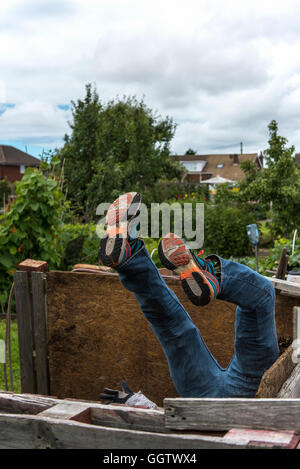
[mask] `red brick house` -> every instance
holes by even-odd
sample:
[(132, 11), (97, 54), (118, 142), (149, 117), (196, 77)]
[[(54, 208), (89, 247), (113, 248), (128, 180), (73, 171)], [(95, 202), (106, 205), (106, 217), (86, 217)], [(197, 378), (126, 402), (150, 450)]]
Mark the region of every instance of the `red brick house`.
[(11, 146), (5, 145), (0, 145), (0, 180), (6, 178), (11, 182), (13, 182), (21, 180), (25, 171), (26, 167), (39, 167), (41, 163), (40, 160), (20, 150)]

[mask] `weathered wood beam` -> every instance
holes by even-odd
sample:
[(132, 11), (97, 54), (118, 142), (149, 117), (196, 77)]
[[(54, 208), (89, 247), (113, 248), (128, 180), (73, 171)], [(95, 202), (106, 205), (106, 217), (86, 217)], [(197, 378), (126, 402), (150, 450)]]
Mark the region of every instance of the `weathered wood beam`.
[(293, 398), (300, 398), (300, 363), (298, 363), (287, 380), (285, 382), (277, 395), (277, 397), (282, 399)]
[(229, 430), (233, 428), (240, 428), (272, 430), (283, 430), (300, 431), (300, 399), (272, 399), (240, 398), (236, 399), (232, 398), (220, 398), (216, 399), (208, 398), (178, 398), (176, 399), (165, 399), (164, 401), (166, 424), (166, 428), (179, 430), (220, 431)]
[(16, 309), (18, 330), (19, 353), (20, 359), (21, 388), (23, 393), (35, 393), (35, 376), (33, 356), (32, 318), (31, 315), (31, 301), (29, 289), (28, 275), (26, 271), (17, 271), (14, 276), (15, 288)]
[(100, 426), (77, 422), (73, 420), (56, 419), (29, 415), (18, 415), (0, 414), (0, 449), (44, 449), (48, 448), (71, 449), (183, 449), (247, 448), (247, 444), (227, 441), (220, 437), (184, 434), (169, 434), (138, 431)]
[(283, 384), (288, 378), (296, 365), (292, 360), (293, 349), (291, 344), (285, 351), (276, 361), (264, 374), (261, 380), (256, 396), (258, 398), (268, 398), (275, 397), (280, 390)]
[(300, 284), (295, 282), (290, 282), (285, 280), (279, 279), (272, 277), (264, 277), (268, 280), (273, 284), (274, 288), (280, 291), (280, 292), (287, 293), (292, 296), (300, 296)]
[(45, 280), (42, 272), (32, 272), (31, 275), (32, 299), (33, 325), (35, 348), (35, 359), (36, 381), (36, 392), (39, 394), (49, 395), (50, 392), (49, 387), (48, 354), (47, 347), (47, 328), (46, 311), (45, 288)]
[(8, 392), (0, 392), (0, 413), (7, 412), (17, 414), (17, 413), (32, 414), (37, 414), (55, 405), (59, 401), (54, 398), (41, 396), (34, 394), (16, 394)]

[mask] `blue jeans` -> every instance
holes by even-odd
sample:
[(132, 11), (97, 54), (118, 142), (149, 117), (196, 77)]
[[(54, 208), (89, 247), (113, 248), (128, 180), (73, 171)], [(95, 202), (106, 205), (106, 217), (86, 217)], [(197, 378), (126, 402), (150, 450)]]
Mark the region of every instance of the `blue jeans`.
[(235, 316), (235, 337), (234, 356), (226, 370), (221, 367), (206, 346), (198, 329), (174, 293), (166, 284), (144, 246), (118, 268), (120, 279), (125, 288), (133, 292), (143, 313), (149, 322), (163, 349), (167, 360), (171, 377), (180, 397), (255, 397), (262, 375), (277, 360), (279, 353), (275, 320), (275, 293), (272, 284), (264, 277), (243, 265), (217, 257), (221, 263), (221, 274), (219, 299), (237, 304)]

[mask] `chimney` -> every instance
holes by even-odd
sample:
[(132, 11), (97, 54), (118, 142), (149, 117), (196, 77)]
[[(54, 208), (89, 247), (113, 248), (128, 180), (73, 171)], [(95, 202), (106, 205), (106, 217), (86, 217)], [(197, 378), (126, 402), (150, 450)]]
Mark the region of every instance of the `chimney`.
[(239, 165), (239, 161), (238, 154), (232, 154), (228, 156), (232, 159), (233, 159), (233, 165)]

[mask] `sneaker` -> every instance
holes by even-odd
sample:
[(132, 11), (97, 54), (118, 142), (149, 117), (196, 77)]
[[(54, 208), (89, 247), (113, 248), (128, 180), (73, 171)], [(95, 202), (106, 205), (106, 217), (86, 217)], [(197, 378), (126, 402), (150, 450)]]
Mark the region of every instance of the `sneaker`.
[(207, 304), (218, 295), (220, 288), (219, 282), (214, 273), (214, 268), (211, 261), (199, 259), (190, 251), (182, 239), (172, 233), (162, 239), (159, 245), (158, 250), (159, 256), (162, 263), (165, 267), (179, 275), (182, 282), (183, 289), (190, 300), (194, 305), (203, 306)]
[(98, 254), (99, 260), (102, 265), (108, 266), (114, 268), (121, 265), (124, 261), (130, 257), (137, 246), (139, 241), (136, 237), (136, 227), (139, 222), (139, 211), (141, 203), (141, 195), (136, 192), (131, 192), (122, 195), (115, 200), (108, 210), (106, 217), (107, 228), (105, 237), (101, 240)]

